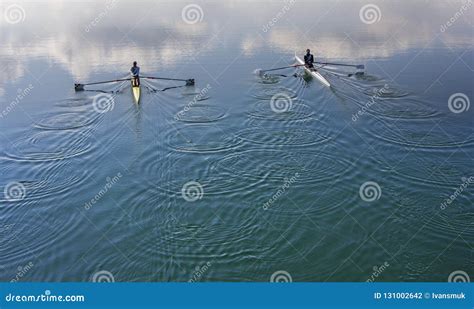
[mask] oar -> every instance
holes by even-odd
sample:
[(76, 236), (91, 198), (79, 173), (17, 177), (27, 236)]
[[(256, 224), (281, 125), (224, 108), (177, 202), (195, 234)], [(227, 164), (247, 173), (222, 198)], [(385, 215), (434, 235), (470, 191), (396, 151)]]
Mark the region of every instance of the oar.
[(337, 76), (342, 76), (346, 77), (359, 76), (364, 75), (364, 72), (360, 72), (350, 73), (343, 73), (335, 72), (331, 70), (326, 69), (326, 68), (321, 67), (320, 69), (327, 73)]
[(304, 64), (297, 64), (289, 66), (288, 66), (276, 68), (263, 70), (260, 70), (260, 72), (267, 72), (279, 70), (290, 68), (302, 66), (304, 66)]
[(359, 65), (345, 64), (337, 63), (321, 62), (314, 62), (323, 65), (330, 65), (339, 66), (354, 67), (358, 69), (365, 69), (365, 66), (363, 65)]
[(191, 86), (195, 84), (195, 80), (193, 79), (179, 79), (173, 78), (157, 77), (153, 77), (148, 76), (144, 77), (140, 77), (145, 79), (162, 80), (177, 81), (181, 81), (186, 82), (186, 86)]
[[(294, 64), (294, 65), (282, 67), (269, 69), (261, 70), (263, 69), (257, 69), (253, 72), (257, 75), (261, 77), (262, 77), (266, 76), (266, 72), (276, 71), (279, 70), (291, 68), (302, 66), (304, 66), (304, 64)], [(277, 76), (285, 77), (289, 77), (287, 75), (279, 74), (277, 74)]]
[(82, 91), (84, 90), (84, 86), (91, 85), (103, 84), (117, 82), (131, 80), (131, 78), (128, 78), (124, 79), (120, 79), (105, 81), (100, 82), (84, 83), (86, 84), (75, 83), (75, 91)]

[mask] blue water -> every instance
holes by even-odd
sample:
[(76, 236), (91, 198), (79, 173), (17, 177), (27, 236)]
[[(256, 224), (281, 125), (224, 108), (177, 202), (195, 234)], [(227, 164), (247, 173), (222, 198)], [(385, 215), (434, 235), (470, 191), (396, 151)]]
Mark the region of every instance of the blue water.
[[(364, 1), (204, 1), (187, 8), (188, 2), (164, 1), (70, 3), (47, 1), (10, 6), (2, 3), (0, 63), (5, 72), (0, 85), (0, 187), (0, 280), (5, 281), (96, 281), (99, 273), (118, 281), (269, 281), (277, 275), (295, 281), (448, 281), (451, 273), (474, 275), (473, 175), (474, 142), (472, 109), (474, 73), (472, 7), (462, 11), (462, 2), (372, 2), (377, 8), (364, 8)], [(325, 66), (320, 71), (333, 85), (328, 89), (298, 67), (259, 75), (262, 69), (293, 65), (295, 50), (301, 55), (310, 47), (319, 61), (365, 64), (365, 75), (353, 75), (355, 69)], [(74, 92), (74, 83), (124, 78), (134, 60), (138, 61), (143, 75), (197, 80), (195, 87), (176, 82), (142, 79), (141, 104), (134, 104), (128, 82), (85, 87), (87, 91)], [(462, 14), (444, 32), (439, 29), (461, 10)]]

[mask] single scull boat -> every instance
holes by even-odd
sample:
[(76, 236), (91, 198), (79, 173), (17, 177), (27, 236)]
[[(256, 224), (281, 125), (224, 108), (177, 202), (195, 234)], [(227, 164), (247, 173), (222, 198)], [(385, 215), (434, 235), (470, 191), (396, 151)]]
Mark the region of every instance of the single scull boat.
[[(305, 66), (304, 67), (305, 71), (306, 71), (311, 74), (311, 76), (317, 79), (324, 85), (328, 87), (330, 87), (331, 86), (327, 79), (320, 74), (315, 68), (309, 68)], [(295, 58), (297, 62), (301, 65), (304, 65), (305, 63), (302, 59), (297, 56), (296, 51), (295, 54)]]

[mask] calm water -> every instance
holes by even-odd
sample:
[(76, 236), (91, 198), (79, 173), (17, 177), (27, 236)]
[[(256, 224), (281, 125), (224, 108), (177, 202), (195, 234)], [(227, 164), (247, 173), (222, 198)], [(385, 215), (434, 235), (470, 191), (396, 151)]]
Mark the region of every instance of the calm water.
[[(474, 7), (462, 8), (462, 1), (377, 1), (364, 9), (365, 1), (230, 1), (188, 2), (164, 1), (134, 2), (117, 0), (106, 2), (1, 2), (0, 63), (3, 70), (0, 86), (0, 187), (0, 279), (24, 281), (263, 281), (276, 280), (317, 281), (446, 281), (451, 274), (474, 277), (474, 178), (473, 107), (474, 61), (472, 24)], [(295, 50), (300, 54), (310, 47), (319, 60), (366, 65), (365, 76), (349, 76), (353, 68), (326, 67), (320, 72), (333, 84), (330, 89), (295, 68), (258, 75), (256, 70), (293, 65)], [(144, 75), (196, 80), (196, 85), (152, 92), (184, 83), (143, 79), (141, 105), (134, 104), (128, 82), (85, 87), (94, 91), (74, 92), (73, 83), (114, 79), (126, 76), (133, 60), (137, 60)]]

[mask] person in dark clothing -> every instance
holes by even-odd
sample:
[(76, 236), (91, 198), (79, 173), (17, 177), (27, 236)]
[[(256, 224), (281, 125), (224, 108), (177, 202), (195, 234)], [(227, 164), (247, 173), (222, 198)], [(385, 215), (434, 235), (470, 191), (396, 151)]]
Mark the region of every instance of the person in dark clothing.
[(304, 57), (305, 66), (309, 68), (314, 68), (313, 62), (314, 64), (314, 58), (312, 54), (310, 53), (310, 49), (307, 49), (306, 51), (306, 55)]

